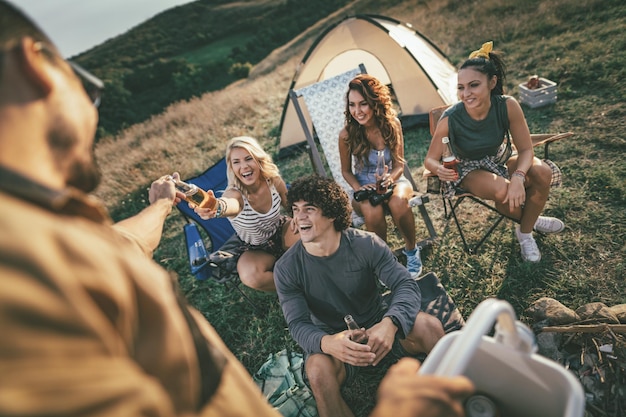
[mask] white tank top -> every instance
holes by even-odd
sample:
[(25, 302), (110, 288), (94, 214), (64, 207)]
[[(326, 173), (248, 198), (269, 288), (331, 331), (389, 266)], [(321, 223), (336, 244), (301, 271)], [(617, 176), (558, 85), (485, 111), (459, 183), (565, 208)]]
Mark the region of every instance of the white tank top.
[(241, 212), (235, 217), (229, 219), (235, 231), (241, 240), (252, 245), (260, 245), (268, 241), (276, 232), (280, 225), (281, 213), (280, 215), (281, 202), (281, 198), (274, 185), (268, 184), (272, 198), (272, 204), (267, 213), (261, 213), (252, 208), (247, 198), (242, 194), (244, 204)]

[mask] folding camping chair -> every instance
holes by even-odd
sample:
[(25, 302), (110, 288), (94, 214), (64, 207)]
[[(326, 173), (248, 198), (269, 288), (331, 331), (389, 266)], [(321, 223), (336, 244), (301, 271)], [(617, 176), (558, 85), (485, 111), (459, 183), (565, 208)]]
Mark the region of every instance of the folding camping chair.
[[(197, 280), (213, 279), (230, 290), (236, 290), (257, 310), (257, 306), (240, 288), (241, 283), (236, 268), (236, 262), (228, 262), (232, 255), (223, 249), (235, 232), (227, 218), (220, 218), (203, 220), (189, 207), (187, 202), (183, 201), (176, 206), (185, 219), (184, 231), (190, 270)], [(224, 191), (227, 187), (226, 160), (223, 158), (198, 176), (185, 180), (186, 182), (194, 184), (205, 190), (212, 190), (217, 194)], [(210, 240), (210, 253), (208, 252), (198, 226), (200, 225)]]
[[(352, 197), (353, 191), (342, 176), (337, 140), (344, 124), (345, 96), (349, 82), (357, 75), (366, 72), (363, 63), (359, 67), (338, 75), (296, 90), (290, 90), (289, 96), (294, 106), (308, 143), (311, 160), (316, 172), (322, 176), (328, 176), (313, 135), (314, 129), (324, 154), (326, 162), (334, 179)], [(428, 195), (418, 195), (417, 187), (407, 164), (405, 164), (404, 176), (411, 182), (414, 192), (414, 197), (409, 202), (412, 207), (417, 207), (429, 233), (429, 237), (416, 244), (421, 247), (432, 244), (437, 235), (428, 213), (424, 205), (428, 200)], [(353, 226), (359, 226), (365, 222), (353, 212)]]
[[(492, 202), (488, 202), (460, 188), (456, 188), (455, 195), (451, 198), (447, 198), (442, 195), (444, 206), (444, 216), (446, 220), (453, 218), (462, 241), (464, 248), (467, 253), (474, 254), (490, 236), (502, 221), (506, 218), (518, 222), (517, 220), (501, 213), (496, 209)], [(458, 207), (465, 201), (470, 201), (478, 204), (486, 208), (496, 214), (496, 218), (482, 235), (480, 239), (474, 244), (470, 246), (467, 240), (465, 233), (458, 216)], [(560, 185), (561, 175), (560, 169), (549, 158), (549, 145), (553, 142), (573, 136), (573, 132), (567, 132), (555, 134), (531, 134), (531, 139), (534, 147), (544, 146), (543, 154), (543, 158), (553, 170), (553, 179), (552, 184)], [(441, 185), (437, 176), (425, 169), (423, 174), (427, 181), (427, 190), (432, 193), (442, 193)], [(449, 106), (443, 106), (432, 109), (429, 113), (429, 123), (431, 136), (434, 135), (436, 126), (443, 113)]]

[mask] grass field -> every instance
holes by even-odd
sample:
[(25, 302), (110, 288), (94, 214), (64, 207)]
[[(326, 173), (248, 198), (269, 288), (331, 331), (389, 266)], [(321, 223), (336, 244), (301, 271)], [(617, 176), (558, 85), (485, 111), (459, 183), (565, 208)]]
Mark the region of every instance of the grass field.
[[(625, 259), (626, 251), (626, 166), (623, 157), (626, 146), (626, 10), (621, 0), (487, 0), (479, 2), (371, 1), (354, 1), (345, 13), (376, 13), (407, 21), (441, 47), (456, 64), (486, 40), (494, 40), (496, 48), (504, 51), (509, 68), (508, 92), (517, 97), (517, 85), (535, 73), (558, 83), (558, 102), (552, 106), (524, 110), (532, 133), (574, 130), (574, 138), (551, 145), (551, 155), (564, 172), (564, 186), (552, 191), (545, 213), (562, 218), (567, 226), (562, 234), (537, 238), (543, 257), (539, 264), (522, 263), (511, 222), (501, 224), (477, 255), (465, 254), (453, 224), (444, 221), (442, 201), (435, 195), (427, 206), (441, 238), (424, 259), (425, 270), (436, 272), (466, 317), (486, 297), (498, 297), (511, 303), (522, 320), (529, 321), (525, 309), (540, 297), (552, 297), (574, 309), (591, 301), (612, 305), (626, 303)], [(238, 134), (258, 137), (269, 152), (278, 153), (278, 126), (283, 103), (296, 66), (311, 40), (283, 51), (278, 64), (260, 63), (274, 70), (191, 101), (171, 106), (165, 113), (144, 124), (131, 127), (117, 137), (101, 140), (96, 151), (106, 179), (97, 194), (104, 198), (116, 220), (134, 214), (146, 205), (145, 189), (153, 179), (178, 169), (184, 177), (199, 173), (223, 156), (225, 141)], [(154, 260), (179, 274), (181, 285), (191, 303), (213, 324), (228, 345), (251, 373), (258, 369), (269, 354), (289, 344), (297, 348), (289, 336), (275, 295), (243, 289), (260, 306), (261, 314), (254, 311), (237, 293), (227, 291), (216, 283), (195, 281), (188, 271), (182, 233), (183, 218), (175, 211), (167, 221), (163, 240)], [(430, 138), (425, 127), (405, 131), (407, 160), (423, 192), (426, 186), (421, 178), (422, 162)], [(375, 385), (370, 378), (361, 380), (346, 393), (357, 415), (365, 416), (372, 405)], [(313, 171), (307, 155), (277, 162), (287, 182)], [(484, 221), (480, 212), (468, 211), (462, 217), (471, 224), (470, 238), (475, 238)], [(393, 232), (388, 243), (395, 248), (401, 243)], [(418, 238), (427, 235), (418, 216)]]

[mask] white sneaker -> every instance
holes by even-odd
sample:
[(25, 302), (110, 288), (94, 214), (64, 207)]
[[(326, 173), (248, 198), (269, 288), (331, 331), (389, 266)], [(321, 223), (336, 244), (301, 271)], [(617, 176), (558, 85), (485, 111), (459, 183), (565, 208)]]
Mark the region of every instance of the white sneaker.
[(407, 259), (406, 266), (411, 275), (412, 278), (415, 279), (421, 274), (422, 268), (422, 264), (420, 256), (420, 248), (416, 247), (414, 250), (410, 251), (403, 249), (403, 253), (405, 254)]
[(524, 261), (533, 262), (535, 263), (541, 261), (541, 254), (536, 243), (536, 242), (532, 236), (523, 240), (520, 239), (520, 230), (518, 226), (516, 229), (516, 235), (518, 240), (520, 244), (521, 254)]
[(558, 233), (562, 231), (565, 227), (564, 223), (560, 219), (553, 217), (539, 216), (534, 226), (534, 230), (541, 233), (546, 234)]

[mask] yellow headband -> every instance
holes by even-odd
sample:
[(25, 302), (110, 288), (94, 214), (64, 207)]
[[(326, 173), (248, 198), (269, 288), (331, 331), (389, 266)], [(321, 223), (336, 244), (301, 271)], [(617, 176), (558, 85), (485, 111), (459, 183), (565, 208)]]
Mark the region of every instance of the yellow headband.
[(482, 57), (486, 59), (489, 59), (489, 53), (492, 51), (493, 47), (493, 41), (489, 41), (489, 42), (484, 43), (479, 50), (474, 51), (469, 55), (469, 59)]

